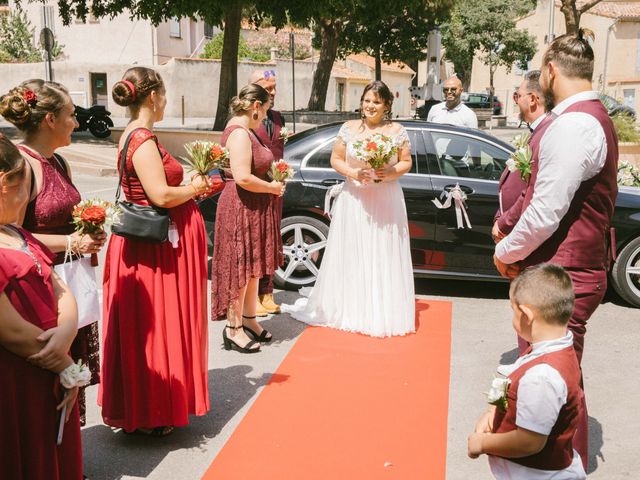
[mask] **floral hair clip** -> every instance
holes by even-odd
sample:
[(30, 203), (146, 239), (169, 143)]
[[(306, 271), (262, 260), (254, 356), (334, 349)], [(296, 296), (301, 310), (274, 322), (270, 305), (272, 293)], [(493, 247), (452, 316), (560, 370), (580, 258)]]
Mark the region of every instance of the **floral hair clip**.
[(36, 104), (38, 100), (36, 95), (34, 91), (29, 89), (25, 89), (23, 93), (23, 98), (26, 103), (31, 107), (35, 107)]

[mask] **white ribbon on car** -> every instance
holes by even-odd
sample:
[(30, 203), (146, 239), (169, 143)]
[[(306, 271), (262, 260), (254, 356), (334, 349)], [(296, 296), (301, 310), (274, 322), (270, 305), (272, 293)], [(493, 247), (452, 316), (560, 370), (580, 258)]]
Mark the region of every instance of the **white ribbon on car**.
[(341, 182), (334, 185), (326, 191), (324, 205), (324, 214), (330, 219), (332, 215), (333, 208), (335, 205), (335, 200), (342, 191), (344, 183)]
[(443, 191), (440, 197), (441, 199), (447, 196), (443, 204), (437, 199), (433, 199), (432, 201), (437, 208), (442, 209), (446, 209), (450, 207), (453, 201), (455, 207), (457, 226), (458, 229), (465, 228), (465, 222), (468, 228), (472, 228), (467, 212), (467, 208), (465, 201), (467, 197), (457, 182), (456, 185), (448, 191)]

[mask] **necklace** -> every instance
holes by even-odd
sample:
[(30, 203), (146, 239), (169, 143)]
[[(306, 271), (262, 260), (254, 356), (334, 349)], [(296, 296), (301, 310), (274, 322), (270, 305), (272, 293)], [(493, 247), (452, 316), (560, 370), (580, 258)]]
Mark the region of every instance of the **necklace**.
[[(19, 230), (12, 227), (8, 225), (0, 225), (0, 228), (11, 236), (10, 231), (16, 234), (20, 237), (22, 244), (16, 249), (26, 254), (33, 262), (36, 268), (37, 274), (42, 274), (42, 268), (41, 264), (37, 258), (32, 251), (28, 248), (28, 243), (25, 238)], [(13, 245), (5, 241), (3, 243), (13, 249)]]

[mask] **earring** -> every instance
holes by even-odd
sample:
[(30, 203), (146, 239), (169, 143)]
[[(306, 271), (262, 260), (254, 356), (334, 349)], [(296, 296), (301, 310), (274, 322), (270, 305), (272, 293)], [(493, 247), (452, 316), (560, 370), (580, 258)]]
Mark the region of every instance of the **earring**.
[(257, 112), (254, 111), (252, 115), (253, 120), (257, 120), (258, 119), (258, 115)]
[(391, 119), (390, 112), (388, 109), (384, 114), (383, 119), (387, 121)]
[(156, 107), (154, 103), (153, 105), (153, 111), (155, 114), (156, 111)]

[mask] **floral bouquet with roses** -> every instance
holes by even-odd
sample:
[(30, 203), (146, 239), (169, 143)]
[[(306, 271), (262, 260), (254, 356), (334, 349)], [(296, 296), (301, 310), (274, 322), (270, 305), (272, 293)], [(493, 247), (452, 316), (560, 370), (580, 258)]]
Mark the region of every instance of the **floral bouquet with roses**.
[(294, 176), (295, 172), (283, 159), (273, 162), (268, 173), (269, 177), (274, 180), (280, 182), (285, 182)]
[[(78, 233), (82, 235), (102, 233), (105, 226), (114, 224), (118, 222), (119, 209), (115, 204), (99, 199), (91, 199), (82, 201), (75, 206), (72, 213), (72, 222), (75, 226)], [(92, 266), (97, 266), (97, 256), (94, 252), (91, 256), (91, 262)]]
[(184, 159), (188, 164), (192, 171), (200, 175), (208, 175), (211, 170), (218, 168), (229, 168), (229, 153), (227, 149), (219, 144), (214, 142), (204, 141), (195, 141), (183, 145), (189, 157)]
[[(365, 162), (370, 165), (373, 170), (378, 169), (386, 165), (398, 151), (398, 146), (391, 137), (378, 133), (361, 140), (354, 142), (353, 147), (356, 157), (360, 160)], [(374, 177), (374, 181), (378, 183), (382, 181)]]

